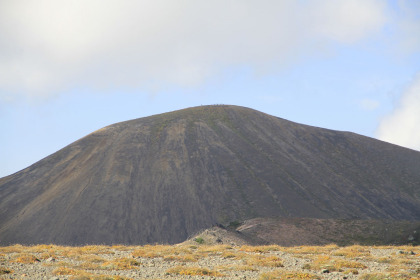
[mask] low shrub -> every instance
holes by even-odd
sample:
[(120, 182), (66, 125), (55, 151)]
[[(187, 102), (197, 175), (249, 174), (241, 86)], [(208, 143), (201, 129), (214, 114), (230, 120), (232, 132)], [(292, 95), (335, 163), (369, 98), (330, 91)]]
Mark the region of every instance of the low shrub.
[(185, 275), (196, 276), (207, 276), (220, 277), (224, 276), (224, 275), (217, 271), (208, 269), (209, 268), (197, 267), (177, 266), (172, 268), (171, 268), (166, 271), (167, 274)]

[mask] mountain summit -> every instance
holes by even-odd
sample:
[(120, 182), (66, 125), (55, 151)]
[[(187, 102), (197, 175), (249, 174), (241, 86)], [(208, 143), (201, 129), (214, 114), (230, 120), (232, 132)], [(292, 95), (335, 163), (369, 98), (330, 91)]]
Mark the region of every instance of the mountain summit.
[(352, 133), (329, 130), (295, 123), (244, 107), (222, 105), (195, 107), (114, 124), (96, 131), (21, 171), (0, 179), (0, 244), (27, 243), (85, 244), (92, 243), (116, 244), (175, 243), (183, 241), (196, 232), (216, 224), (227, 225), (254, 218), (265, 217), (299, 217), (303, 218), (420, 220), (420, 152), (415, 151)]

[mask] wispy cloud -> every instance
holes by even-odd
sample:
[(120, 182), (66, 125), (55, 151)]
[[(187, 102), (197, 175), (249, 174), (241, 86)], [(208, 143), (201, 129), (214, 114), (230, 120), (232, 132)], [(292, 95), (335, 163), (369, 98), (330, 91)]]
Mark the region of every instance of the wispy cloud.
[(377, 137), (382, 140), (418, 150), (420, 150), (420, 73), (418, 73), (409, 86), (402, 95), (397, 106), (394, 109), (392, 113), (385, 117), (383, 119), (380, 124), (376, 133)]
[(164, 84), (183, 86), (198, 85), (213, 75), (221, 73), (224, 68), (239, 65), (247, 65), (258, 71), (270, 71), (291, 63), (303, 55), (316, 55), (333, 44), (352, 44), (381, 29), (387, 20), (385, 2), (376, 0), (277, 1), (273, 0), (259, 1), (205, 1), (185, 0), (181, 1), (161, 0), (133, 1), (119, 0), (66, 1), (61, 0), (16, 0), (0, 2), (0, 98), (11, 99), (24, 96), (39, 98), (76, 86), (93, 87), (145, 87)]

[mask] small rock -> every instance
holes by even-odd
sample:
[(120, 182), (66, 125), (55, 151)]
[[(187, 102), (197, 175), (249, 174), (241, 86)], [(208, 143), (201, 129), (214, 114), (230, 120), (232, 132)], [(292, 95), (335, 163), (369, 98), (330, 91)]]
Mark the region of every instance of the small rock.
[(55, 262), (55, 258), (51, 257), (45, 260), (48, 262)]

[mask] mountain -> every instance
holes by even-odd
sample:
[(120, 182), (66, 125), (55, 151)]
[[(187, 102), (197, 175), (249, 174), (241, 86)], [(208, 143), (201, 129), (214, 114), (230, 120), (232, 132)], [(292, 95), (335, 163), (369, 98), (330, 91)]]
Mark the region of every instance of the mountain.
[(216, 224), (224, 225), (235, 224), (254, 218), (295, 217), (325, 219), (356, 219), (361, 220), (378, 219), (420, 221), (420, 152), (415, 151), (352, 133), (335, 131), (299, 124), (244, 107), (221, 105), (195, 107), (114, 124), (94, 132), (19, 172), (0, 179), (0, 244), (16, 243), (97, 244), (112, 244), (179, 243), (195, 233)]

